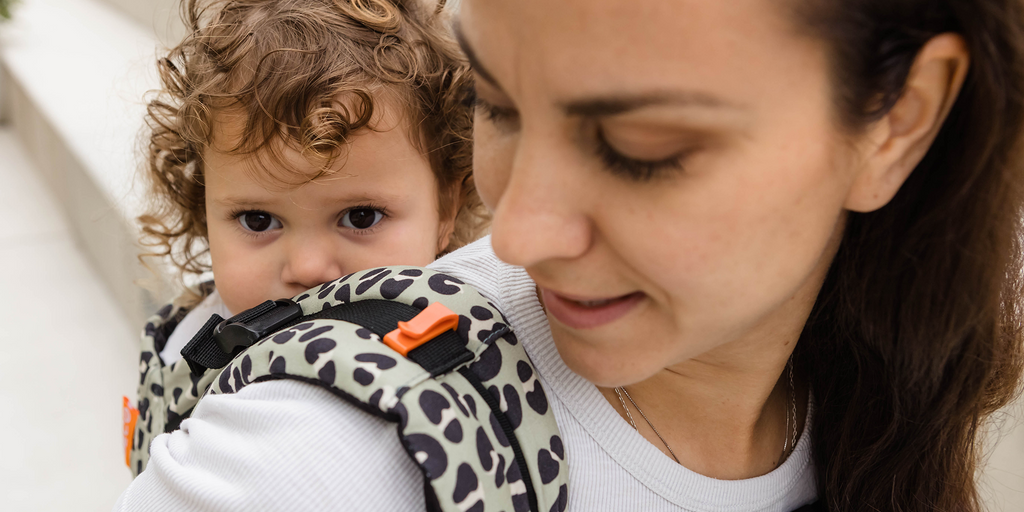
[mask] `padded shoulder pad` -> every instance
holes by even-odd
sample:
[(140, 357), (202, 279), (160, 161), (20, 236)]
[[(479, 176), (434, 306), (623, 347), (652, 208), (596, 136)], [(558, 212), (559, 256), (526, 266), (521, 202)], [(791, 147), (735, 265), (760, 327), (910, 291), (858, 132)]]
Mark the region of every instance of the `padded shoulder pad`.
[(209, 394), (233, 393), (248, 385), (271, 379), (295, 379), (319, 385), (370, 413), (397, 423), (398, 437), (413, 460), (419, 465), (431, 490), (427, 502), (442, 511), (470, 511), (561, 511), (566, 508), (568, 473), (565, 451), (544, 391), (529, 360), (501, 312), (474, 289), (458, 279), (423, 268), (387, 267), (346, 276), (295, 297), (307, 316), (350, 302), (381, 299), (404, 303), (420, 310), (438, 301), (460, 316), (456, 333), (473, 356), (471, 361), (437, 377), (381, 342), (381, 335), (355, 323), (323, 318), (304, 321), (262, 339), (233, 360), (215, 379)]

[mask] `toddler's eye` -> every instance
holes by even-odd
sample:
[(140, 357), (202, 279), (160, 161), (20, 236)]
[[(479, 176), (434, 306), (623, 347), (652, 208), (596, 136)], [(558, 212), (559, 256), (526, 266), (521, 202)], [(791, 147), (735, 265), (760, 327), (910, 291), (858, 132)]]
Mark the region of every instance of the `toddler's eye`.
[(281, 222), (270, 214), (262, 211), (249, 211), (241, 214), (238, 218), (242, 227), (248, 231), (259, 233), (274, 229), (278, 229), (282, 227)]
[(384, 214), (379, 210), (368, 208), (357, 208), (348, 211), (341, 217), (341, 224), (345, 227), (352, 229), (363, 230), (373, 227), (383, 219)]

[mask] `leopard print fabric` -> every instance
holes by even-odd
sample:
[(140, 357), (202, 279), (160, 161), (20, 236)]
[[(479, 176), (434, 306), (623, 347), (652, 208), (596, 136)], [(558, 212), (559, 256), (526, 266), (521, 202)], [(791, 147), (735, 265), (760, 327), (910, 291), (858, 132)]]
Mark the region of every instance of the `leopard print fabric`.
[[(216, 377), (208, 392), (214, 394), (231, 393), (264, 380), (287, 378), (318, 384), (368, 411), (398, 424), (399, 439), (433, 488), (440, 510), (467, 512), (503, 511), (522, 512), (529, 510), (525, 482), (511, 445), (494, 414), (466, 377), (455, 371), (432, 378), (426, 370), (387, 347), (371, 331), (344, 321), (319, 319), (303, 322), (261, 340), (234, 359)], [(507, 418), (523, 453), (541, 512), (558, 512), (566, 509), (568, 473), (565, 451), (554, 418), (534, 368), (502, 313), (471, 287), (450, 276), (415, 267), (386, 267), (349, 275), (306, 292), (295, 298), (306, 316), (338, 304), (369, 299), (393, 300), (422, 309), (436, 301), (461, 315), (457, 332), (475, 358), (464, 367), (479, 379)]]
[[(171, 334), (188, 312), (188, 308), (177, 306), (172, 303), (164, 306), (146, 322), (141, 338), (141, 349), (139, 365), (140, 379), (136, 402), (139, 414), (129, 454), (129, 467), (134, 477), (141, 473), (148, 463), (150, 442), (157, 435), (175, 430), (181, 422), (190, 415), (197, 402), (214, 381), (217, 371), (208, 371), (202, 376), (191, 375), (187, 362), (180, 360), (165, 366), (159, 355)], [(193, 292), (204, 297), (213, 291), (212, 283), (205, 283)]]

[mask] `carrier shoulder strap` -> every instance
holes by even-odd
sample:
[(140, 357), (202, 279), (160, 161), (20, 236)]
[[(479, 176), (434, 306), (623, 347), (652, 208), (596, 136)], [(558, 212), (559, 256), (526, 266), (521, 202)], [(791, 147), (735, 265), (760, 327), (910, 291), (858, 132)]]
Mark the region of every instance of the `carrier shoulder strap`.
[[(211, 336), (190, 351), (212, 363), (217, 351), (235, 355), (214, 380), (207, 394), (233, 393), (249, 385), (272, 379), (294, 379), (321, 386), (365, 411), (396, 423), (400, 441), (424, 474), (428, 509), (448, 511), (562, 511), (566, 508), (568, 474), (565, 451), (552, 412), (532, 364), (501, 313), (473, 288), (450, 276), (415, 267), (387, 267), (344, 277), (288, 301), (277, 301), (240, 325), (220, 324), (219, 332), (235, 331), (227, 341)], [(233, 343), (256, 336), (251, 346)], [(202, 371), (202, 361), (190, 360)], [(281, 323), (268, 328), (273, 318)]]

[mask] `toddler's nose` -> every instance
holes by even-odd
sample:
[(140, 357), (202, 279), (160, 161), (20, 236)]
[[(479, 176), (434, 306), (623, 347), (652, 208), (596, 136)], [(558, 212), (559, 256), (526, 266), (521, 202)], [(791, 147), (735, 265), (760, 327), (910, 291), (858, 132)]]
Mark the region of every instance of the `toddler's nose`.
[(338, 278), (342, 276), (339, 251), (331, 243), (320, 243), (316, 241), (305, 241), (305, 243), (296, 244), (289, 253), (282, 275), (284, 283), (304, 289), (308, 289)]

